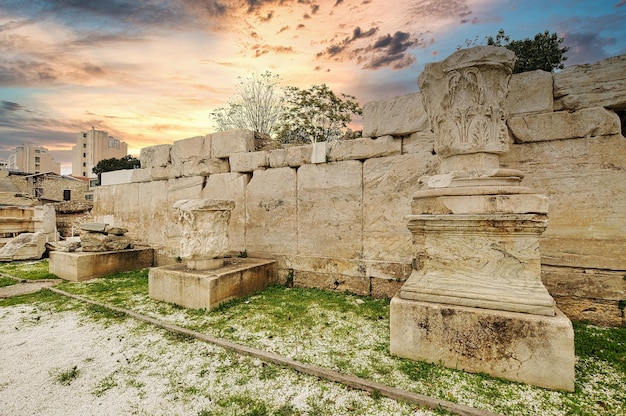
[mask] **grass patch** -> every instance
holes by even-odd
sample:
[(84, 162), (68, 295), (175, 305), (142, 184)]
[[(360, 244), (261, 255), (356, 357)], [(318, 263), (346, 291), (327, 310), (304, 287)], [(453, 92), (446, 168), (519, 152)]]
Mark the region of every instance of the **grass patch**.
[(32, 261), (16, 261), (8, 263), (0, 263), (0, 273), (2, 273), (22, 279), (32, 280), (51, 279), (59, 279), (56, 275), (49, 273), (49, 268), (48, 259), (42, 259), (44, 260)]
[(79, 376), (80, 372), (77, 366), (74, 366), (66, 370), (60, 369), (52, 370), (51, 375), (56, 383), (66, 386), (68, 386)]
[(5, 287), (13, 285), (17, 283), (18, 283), (18, 281), (14, 279), (8, 277), (4, 277), (0, 276), (0, 287)]

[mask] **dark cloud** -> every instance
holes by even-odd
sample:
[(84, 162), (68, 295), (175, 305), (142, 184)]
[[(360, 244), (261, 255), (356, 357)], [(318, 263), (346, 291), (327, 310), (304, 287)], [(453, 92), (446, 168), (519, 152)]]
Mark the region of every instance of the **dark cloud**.
[(393, 35), (389, 34), (379, 37), (372, 43), (368, 45), (357, 47), (356, 44), (362, 44), (361, 40), (369, 38), (376, 34), (380, 28), (374, 27), (364, 32), (360, 27), (356, 27), (353, 31), (352, 36), (346, 38), (341, 42), (331, 45), (324, 50), (316, 55), (318, 59), (325, 57), (337, 61), (355, 60), (357, 63), (362, 64), (364, 69), (378, 69), (384, 67), (389, 67), (393, 69), (401, 69), (411, 65), (416, 61), (415, 57), (407, 52), (410, 49), (424, 44), (418, 39), (407, 32), (397, 31)]
[(626, 4), (626, 0), (622, 0), (614, 6), (615, 8), (623, 6)]
[(290, 26), (284, 26), (276, 33), (278, 34), (290, 29)]
[(320, 8), (320, 6), (316, 4), (312, 4), (311, 7), (311, 14), (315, 15), (319, 10)]
[(338, 7), (337, 6), (343, 3), (343, 0), (336, 0), (334, 7)]
[(269, 53), (280, 54), (292, 54), (297, 52), (291, 47), (280, 46), (264, 44), (263, 45), (259, 44), (255, 44), (250, 47), (254, 52), (254, 57), (258, 58)]
[(24, 107), (18, 103), (2, 100), (4, 101), (0, 101), (0, 114), (4, 113), (6, 111), (16, 111), (24, 109)]

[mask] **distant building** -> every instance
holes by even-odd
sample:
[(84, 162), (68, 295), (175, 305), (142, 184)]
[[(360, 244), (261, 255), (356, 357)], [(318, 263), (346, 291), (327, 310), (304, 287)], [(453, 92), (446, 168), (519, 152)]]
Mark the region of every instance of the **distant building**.
[(126, 143), (109, 136), (107, 131), (103, 131), (93, 129), (91, 130), (77, 134), (77, 143), (72, 149), (72, 175), (75, 176), (93, 178), (98, 175), (93, 174), (92, 169), (96, 164), (102, 160), (114, 158), (122, 158), (128, 154), (128, 147)]
[(8, 169), (8, 161), (4, 159), (0, 159), (0, 169)]
[(59, 162), (55, 162), (50, 152), (45, 148), (41, 146), (30, 144), (23, 144), (17, 147), (15, 151), (9, 156), (7, 167), (8, 169), (26, 173), (37, 173), (52, 172), (58, 174), (60, 174), (61, 167)]

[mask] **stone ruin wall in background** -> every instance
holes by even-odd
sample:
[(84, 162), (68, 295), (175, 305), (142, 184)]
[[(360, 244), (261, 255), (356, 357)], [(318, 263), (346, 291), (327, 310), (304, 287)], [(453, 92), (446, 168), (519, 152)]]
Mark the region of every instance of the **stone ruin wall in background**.
[[(411, 236), (403, 216), (410, 214), (411, 195), (420, 188), (418, 177), (437, 173), (432, 131), (418, 93), (365, 104), (363, 139), (255, 152), (253, 133), (239, 130), (221, 132), (141, 149), (141, 169), (103, 174), (103, 185), (95, 191), (94, 220), (126, 227), (130, 237), (155, 247), (159, 266), (175, 261), (180, 233), (172, 207), (177, 200), (199, 198), (235, 200), (230, 226), (230, 239), (232, 252), (278, 259), (281, 281), (293, 280), (296, 285), (391, 297), (410, 274), (412, 258)], [(507, 104), (511, 149), (499, 159), (502, 168), (520, 169), (527, 174), (521, 184), (549, 196), (549, 225), (541, 240), (543, 281), (561, 309), (574, 320), (583, 319), (606, 325), (624, 325), (623, 310), (626, 290), (626, 142), (621, 129), (626, 109), (626, 55), (593, 64), (569, 67), (557, 74), (538, 71), (514, 75)]]

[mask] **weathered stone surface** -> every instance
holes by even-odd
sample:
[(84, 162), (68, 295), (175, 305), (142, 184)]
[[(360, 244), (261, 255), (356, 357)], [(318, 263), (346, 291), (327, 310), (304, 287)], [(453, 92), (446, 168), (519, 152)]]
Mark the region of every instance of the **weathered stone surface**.
[(198, 265), (213, 268), (218, 263), (220, 267), (224, 262), (197, 262), (203, 260), (222, 258), (229, 252), (228, 224), (230, 217), (230, 211), (235, 207), (234, 201), (207, 199), (184, 199), (176, 202), (173, 206), (177, 214), (178, 221), (181, 226), (180, 251), (180, 258), (187, 260), (187, 268), (194, 270), (201, 270), (205, 267), (197, 267)]
[(106, 225), (104, 232), (107, 234), (118, 235), (124, 235), (128, 230), (127, 228), (119, 227), (116, 226)]
[(592, 322), (596, 325), (615, 327), (623, 327), (626, 323), (624, 316), (624, 310), (620, 308), (620, 303), (617, 301), (612, 301), (600, 299), (570, 297), (572, 296), (564, 297), (554, 296), (558, 306), (572, 321)]
[(619, 117), (613, 112), (600, 107), (582, 109), (574, 112), (565, 111), (510, 118), (506, 123), (517, 143), (572, 139), (606, 135), (621, 134), (621, 125)]
[(306, 164), (310, 164), (312, 159), (313, 151), (313, 145), (306, 145), (304, 146), (297, 146), (288, 148), (286, 154), (286, 162), (287, 166), (292, 167), (298, 167)]
[(374, 298), (393, 298), (397, 293), (400, 289), (404, 281), (398, 281), (387, 279), (371, 278), (370, 281), (371, 291), (370, 295)]
[(109, 235), (97, 232), (87, 232), (81, 236), (81, 247), (84, 252), (96, 252), (117, 251), (132, 248), (133, 244), (129, 237), (124, 236), (114, 235)]
[(369, 295), (369, 279), (363, 276), (359, 276), (341, 275), (333, 273), (324, 273), (296, 270), (294, 271), (294, 285), (298, 287), (313, 288), (318, 288), (341, 292), (348, 292), (363, 295)]
[(228, 173), (230, 169), (229, 159), (208, 158), (210, 159), (195, 160), (191, 160), (183, 162), (183, 176), (187, 177), (192, 176), (206, 176), (219, 173)]
[(501, 156), (502, 167), (522, 170), (527, 173), (523, 184), (547, 194), (550, 206), (550, 224), (541, 239), (542, 264), (584, 268), (626, 270), (626, 193), (623, 188), (626, 180), (626, 140), (620, 135), (572, 140), (564, 140), (513, 145), (509, 153)]
[(406, 300), (396, 296), (391, 300), (390, 315), (390, 349), (392, 354), (409, 359), (439, 363), (445, 366), (471, 372), (480, 372), (550, 389), (574, 391), (574, 333), (570, 322), (558, 309), (555, 317), (472, 308)]
[(276, 149), (268, 151), (268, 155), (269, 165), (272, 168), (279, 168), (288, 167), (287, 159), (287, 155), (288, 149)]
[(509, 84), (509, 93), (505, 100), (504, 107), (510, 116), (537, 113), (552, 112), (554, 104), (553, 95), (553, 82), (552, 73), (540, 70), (536, 70), (512, 75)]
[(259, 152), (237, 153), (232, 154), (229, 156), (230, 168), (231, 172), (252, 172), (256, 170), (268, 168), (269, 164), (268, 152), (264, 151), (257, 151)]
[(363, 255), (364, 259), (395, 261), (410, 263), (413, 257), (413, 251), (411, 245), (411, 234), (406, 225), (405, 216), (411, 214), (411, 197), (420, 187), (418, 180), (421, 176), (434, 173), (433, 156), (425, 159), (421, 153), (369, 159), (363, 163)]
[(246, 174), (236, 173), (213, 174), (207, 178), (206, 184), (202, 190), (200, 198), (209, 199), (218, 199), (233, 200), (235, 204), (235, 208), (231, 212), (231, 216), (229, 226), (229, 237), (231, 250), (239, 252), (245, 250), (246, 205), (245, 192), (250, 176)]
[[(491, 46), (481, 46), (459, 50), (440, 62), (427, 64), (418, 81), (424, 100), (424, 104), (435, 135), (435, 150), (441, 158), (479, 153), (496, 154), (505, 153), (508, 149), (508, 135), (504, 121), (505, 112), (502, 106), (508, 91), (508, 85), (515, 59), (515, 54), (506, 48)], [(442, 173), (458, 170), (451, 166)]]
[(140, 149), (140, 160), (141, 168), (164, 167), (171, 163), (170, 154), (171, 149), (173, 145), (167, 144), (157, 145), (144, 148)]
[(296, 169), (286, 167), (262, 171), (255, 171), (246, 189), (247, 214), (246, 237), (246, 249), (252, 252), (288, 254), (297, 254), (297, 190)]
[(103, 233), (105, 233), (105, 230), (108, 224), (104, 223), (83, 223), (80, 225), (80, 229), (84, 231)]
[(363, 108), (363, 137), (377, 137), (389, 135), (403, 135), (410, 134), (414, 132), (430, 130), (430, 126), (428, 118), (422, 102), (422, 98), (420, 93), (415, 93), (383, 100), (366, 103)]
[(182, 177), (182, 165), (168, 165), (163, 167), (153, 167), (151, 170), (151, 174), (152, 180), (158, 181), (159, 180), (164, 180), (178, 178)]
[(177, 165), (190, 161), (208, 158), (210, 157), (210, 147), (211, 143), (209, 134), (209, 139), (205, 141), (205, 136), (197, 136), (181, 140), (175, 141), (170, 151), (171, 163)]
[(186, 269), (184, 265), (171, 265), (149, 269), (149, 295), (151, 299), (167, 302), (190, 308), (211, 310), (226, 301), (244, 296), (264, 289), (278, 279), (275, 262), (271, 260), (245, 258), (228, 260), (220, 269), (202, 271)]
[(50, 253), (49, 266), (49, 272), (63, 279), (73, 281), (83, 281), (95, 278), (106, 276), (114, 273), (141, 269), (153, 266), (154, 252), (152, 248), (137, 248), (122, 251), (108, 252), (65, 252), (55, 251)]
[(626, 55), (621, 55), (590, 64), (570, 66), (554, 75), (554, 86), (555, 110), (575, 110), (590, 107), (604, 107), (620, 111), (626, 110)]
[(50, 242), (46, 243), (46, 248), (50, 251), (73, 252), (80, 248), (80, 241), (59, 241), (55, 242)]
[(408, 226), (413, 234), (416, 263), (416, 268), (401, 290), (400, 296), (405, 299), (499, 310), (554, 316), (554, 302), (541, 282), (541, 270), (539, 246), (539, 237), (547, 225), (546, 215), (530, 214), (499, 214), (455, 215), (408, 215)]
[(26, 260), (41, 259), (46, 250), (46, 238), (44, 234), (40, 232), (33, 233), (22, 233), (8, 241), (0, 250), (0, 261), (11, 261)]
[(109, 186), (119, 184), (129, 183), (133, 181), (133, 171), (136, 169), (126, 169), (122, 170), (118, 170), (109, 172), (103, 172), (101, 175), (101, 186)]
[(298, 253), (307, 255), (320, 256), (353, 258), (361, 256), (362, 246), (362, 163), (357, 161), (344, 161), (325, 164), (301, 166), (298, 171)]
[(211, 134), (211, 143), (212, 157), (219, 158), (228, 158), (231, 154), (241, 152), (251, 152), (255, 150), (254, 135), (252, 131), (237, 129), (223, 131)]
[(383, 136), (375, 139), (367, 138), (362, 138), (351, 140), (338, 141), (331, 144), (328, 156), (328, 161), (355, 160), (362, 160), (379, 157), (397, 155), (401, 153), (402, 139), (395, 139), (391, 136)]
[(439, 163), (438, 158), (435, 157), (434, 146), (434, 134), (431, 132), (416, 132), (402, 138), (402, 147), (401, 154), (407, 154), (418, 153), (423, 155), (423, 157), (433, 160), (437, 164)]
[(150, 168), (144, 168), (140, 169), (133, 169), (131, 178), (131, 182), (148, 182), (152, 181), (152, 169)]

